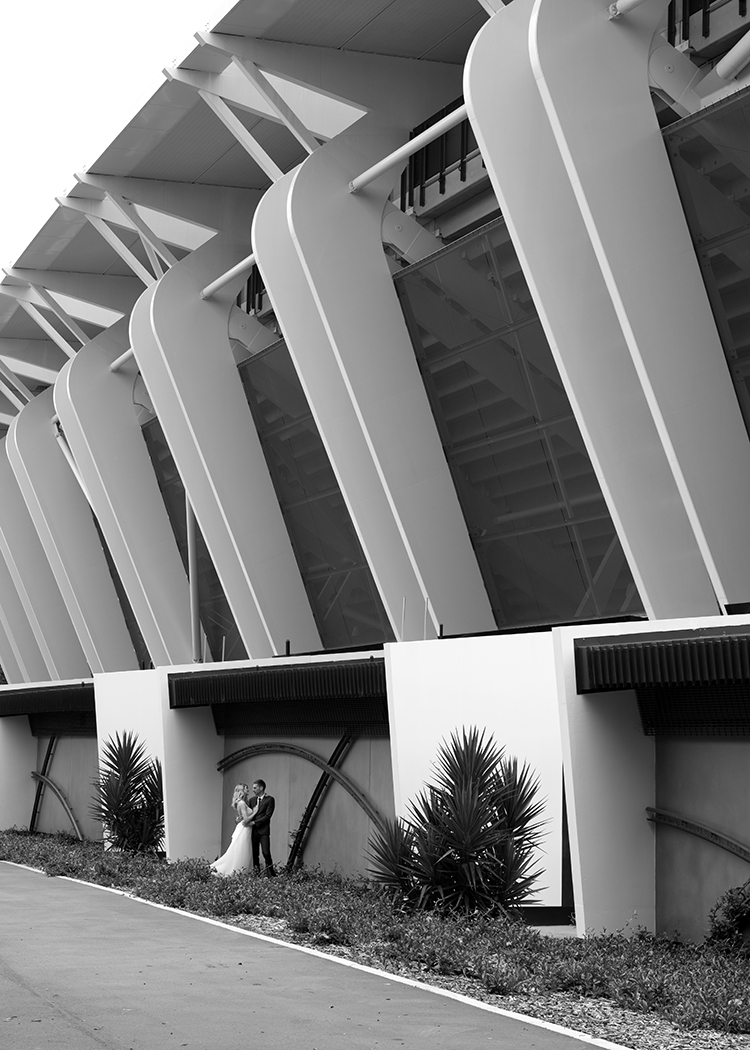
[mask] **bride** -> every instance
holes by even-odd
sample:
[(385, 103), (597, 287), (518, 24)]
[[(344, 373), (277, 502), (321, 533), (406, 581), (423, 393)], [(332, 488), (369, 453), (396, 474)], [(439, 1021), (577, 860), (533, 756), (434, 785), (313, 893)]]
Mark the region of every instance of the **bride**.
[(250, 792), (247, 784), (237, 784), (234, 789), (232, 801), (232, 806), (236, 813), (237, 823), (229, 845), (225, 853), (211, 864), (212, 871), (218, 875), (230, 875), (236, 872), (247, 871), (252, 868), (251, 823), (244, 823), (252, 820), (256, 813), (258, 808), (257, 802), (253, 809), (248, 804)]

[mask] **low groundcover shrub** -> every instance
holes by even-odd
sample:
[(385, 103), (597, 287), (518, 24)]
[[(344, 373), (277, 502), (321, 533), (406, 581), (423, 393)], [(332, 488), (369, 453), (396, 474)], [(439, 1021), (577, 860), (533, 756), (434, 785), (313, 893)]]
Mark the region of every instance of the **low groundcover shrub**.
[(520, 922), (485, 912), (421, 910), (398, 904), (390, 894), (365, 880), (305, 869), (269, 880), (244, 873), (221, 879), (212, 876), (206, 860), (186, 860), (170, 863), (154, 855), (103, 850), (101, 843), (79, 842), (66, 835), (43, 835), (14, 830), (0, 832), (0, 858), (42, 869), (50, 875), (65, 875), (125, 890), (147, 900), (240, 923), (244, 916), (266, 916), (281, 921), (277, 935), (292, 941), (317, 945), (391, 972), (407, 973), (429, 982), (431, 975), (456, 976), (473, 983), (480, 993), (517, 996), (559, 993), (608, 999), (622, 1007), (658, 1015), (689, 1029), (708, 1028), (734, 1033), (750, 1032), (750, 957), (708, 942), (699, 947), (638, 931), (631, 935), (613, 934), (580, 938), (548, 938)]

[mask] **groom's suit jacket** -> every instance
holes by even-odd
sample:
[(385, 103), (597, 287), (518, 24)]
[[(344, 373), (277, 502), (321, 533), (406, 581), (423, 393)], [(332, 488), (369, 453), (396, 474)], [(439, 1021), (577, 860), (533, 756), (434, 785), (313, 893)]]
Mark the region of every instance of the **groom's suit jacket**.
[(270, 821), (275, 808), (275, 800), (272, 796), (265, 794), (258, 804), (258, 811), (254, 819), (254, 828), (257, 833), (264, 833), (268, 831), (270, 826)]

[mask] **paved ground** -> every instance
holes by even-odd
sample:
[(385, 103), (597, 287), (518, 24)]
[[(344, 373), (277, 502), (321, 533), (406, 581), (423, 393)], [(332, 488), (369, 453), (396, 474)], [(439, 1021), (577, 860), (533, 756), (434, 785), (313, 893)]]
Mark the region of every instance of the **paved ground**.
[(246, 1050), (250, 1047), (291, 1050), (379, 1050), (400, 1047), (430, 1050), (580, 1050), (592, 1040), (564, 1035), (339, 963), (148, 905), (118, 894), (0, 863), (0, 1050), (144, 1050)]

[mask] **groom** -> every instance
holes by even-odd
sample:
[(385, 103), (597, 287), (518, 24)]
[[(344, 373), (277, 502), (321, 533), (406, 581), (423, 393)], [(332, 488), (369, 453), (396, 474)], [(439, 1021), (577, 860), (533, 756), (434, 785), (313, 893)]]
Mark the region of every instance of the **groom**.
[(258, 809), (251, 821), (242, 821), (251, 824), (251, 839), (253, 866), (256, 875), (260, 873), (259, 855), (262, 850), (265, 867), (265, 873), (267, 877), (275, 876), (270, 848), (270, 823), (275, 807), (275, 799), (266, 793), (266, 782), (260, 779), (253, 782), (253, 790)]

